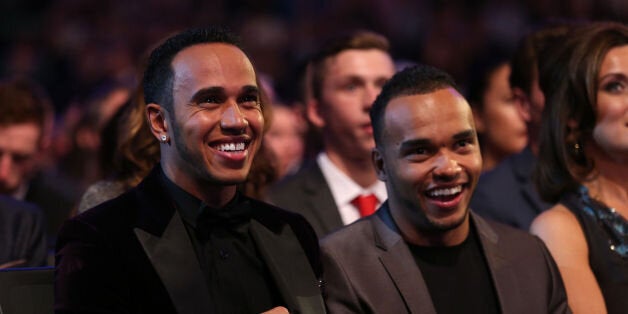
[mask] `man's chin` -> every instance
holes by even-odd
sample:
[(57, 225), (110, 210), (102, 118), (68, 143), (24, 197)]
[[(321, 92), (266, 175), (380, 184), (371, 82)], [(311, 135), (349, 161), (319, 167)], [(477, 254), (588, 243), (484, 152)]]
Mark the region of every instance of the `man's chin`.
[(465, 211), (461, 216), (457, 217), (449, 217), (442, 219), (429, 219), (432, 228), (430, 229), (434, 232), (445, 232), (453, 230), (461, 226), (467, 219), (468, 215), (468, 211)]

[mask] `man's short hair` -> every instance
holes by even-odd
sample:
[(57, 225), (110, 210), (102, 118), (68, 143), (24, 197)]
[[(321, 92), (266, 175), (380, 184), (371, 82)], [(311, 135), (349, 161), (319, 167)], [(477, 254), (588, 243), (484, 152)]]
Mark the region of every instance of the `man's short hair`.
[(383, 86), (382, 90), (376, 99), (370, 111), (370, 115), (373, 129), (374, 138), (377, 146), (383, 143), (382, 137), (384, 125), (384, 115), (386, 107), (391, 100), (398, 97), (425, 94), (446, 88), (453, 88), (461, 93), (453, 78), (447, 73), (437, 68), (422, 64), (414, 66), (409, 67), (397, 73)]
[(33, 82), (24, 80), (12, 80), (0, 83), (0, 126), (4, 127), (17, 124), (30, 123), (34, 123), (42, 130), (46, 129), (47, 124), (54, 114), (52, 106), (46, 94), (40, 86)]
[(152, 51), (148, 59), (142, 82), (145, 101), (147, 104), (154, 103), (161, 105), (171, 112), (173, 108), (173, 95), (174, 73), (171, 63), (174, 58), (178, 53), (186, 48), (197, 44), (216, 43), (226, 43), (237, 47), (242, 50), (239, 38), (228, 30), (220, 27), (210, 27), (208, 28), (191, 29), (177, 34), (167, 39)]
[(310, 79), (312, 97), (315, 99), (320, 99), (322, 94), (322, 88), (327, 69), (327, 60), (347, 50), (363, 50), (376, 49), (388, 53), (390, 48), (389, 42), (384, 36), (370, 31), (363, 30), (359, 30), (341, 34), (336, 37), (330, 39), (323, 44), (321, 49), (310, 59), (307, 70), (311, 76)]

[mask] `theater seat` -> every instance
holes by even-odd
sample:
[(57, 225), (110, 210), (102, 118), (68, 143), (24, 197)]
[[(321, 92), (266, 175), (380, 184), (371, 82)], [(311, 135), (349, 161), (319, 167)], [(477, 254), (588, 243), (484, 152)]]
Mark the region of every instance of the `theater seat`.
[(54, 287), (53, 289), (54, 271), (54, 267), (38, 267), (36, 268), (20, 268), (4, 269), (0, 270), (0, 314), (44, 314), (53, 313)]

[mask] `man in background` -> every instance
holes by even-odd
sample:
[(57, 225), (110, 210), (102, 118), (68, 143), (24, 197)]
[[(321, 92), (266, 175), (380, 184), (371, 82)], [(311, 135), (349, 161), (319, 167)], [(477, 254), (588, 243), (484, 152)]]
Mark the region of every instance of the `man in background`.
[(358, 31), (339, 36), (328, 41), (312, 59), (306, 72), (309, 77), (305, 80), (312, 97), (307, 102), (307, 116), (311, 123), (321, 131), (323, 149), (316, 158), (298, 172), (271, 188), (268, 193), (268, 200), (276, 205), (302, 214), (314, 228), (319, 238), (364, 216), (370, 215), (386, 198), (386, 190), (382, 182), (378, 181), (370, 158), (370, 152), (374, 146), (373, 133), (368, 114), (373, 102), (384, 84), (395, 72), (394, 64), (389, 52), (389, 43), (382, 35), (366, 31)]
[(42, 90), (34, 83), (21, 80), (12, 80), (0, 84), (0, 194), (6, 195), (35, 204), (43, 210), (46, 222), (42, 227), (48, 234), (49, 248), (53, 247), (57, 232), (64, 220), (69, 217), (75, 203), (76, 197), (70, 185), (58, 182), (51, 177), (44, 174), (41, 168), (45, 150), (50, 144), (50, 137), (52, 130), (53, 110)]

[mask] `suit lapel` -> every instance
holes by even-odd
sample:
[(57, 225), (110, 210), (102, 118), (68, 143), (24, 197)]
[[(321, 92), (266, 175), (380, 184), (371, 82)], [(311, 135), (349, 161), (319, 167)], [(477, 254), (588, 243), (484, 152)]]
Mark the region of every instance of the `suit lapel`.
[(323, 301), (318, 285), (318, 281), (300, 244), (291, 228), (285, 224), (278, 232), (274, 232), (255, 219), (252, 219), (250, 227), (251, 233), (259, 250), (271, 273), (290, 312), (305, 313), (325, 313)]
[(318, 165), (315, 161), (307, 173), (307, 178), (304, 186), (306, 195), (310, 198), (305, 202), (310, 208), (310, 212), (315, 213), (318, 224), (324, 228), (328, 232), (338, 229), (344, 225), (341, 218), (331, 191)]
[(375, 245), (381, 249), (380, 260), (386, 270), (399, 291), (407, 306), (411, 313), (436, 313), (435, 309), (420, 270), (416, 264), (410, 251), (401, 237), (397, 228), (393, 221), (388, 208), (387, 202), (376, 212), (378, 213), (367, 219), (372, 219), (375, 233)]
[(522, 304), (518, 304), (515, 300), (521, 300), (518, 295), (520, 293), (517, 282), (517, 277), (507, 259), (502, 255), (498, 245), (499, 237), (487, 223), (480, 217), (471, 213), (471, 223), (474, 223), (479, 236), (484, 253), (493, 282), (502, 313), (512, 313), (520, 311)]
[(134, 228), (137, 237), (167, 290), (178, 313), (211, 313), (210, 304), (202, 301), (209, 301), (209, 292), (204, 280), (205, 276), (202, 272), (192, 245), (179, 214), (176, 211), (160, 238), (139, 228)]

